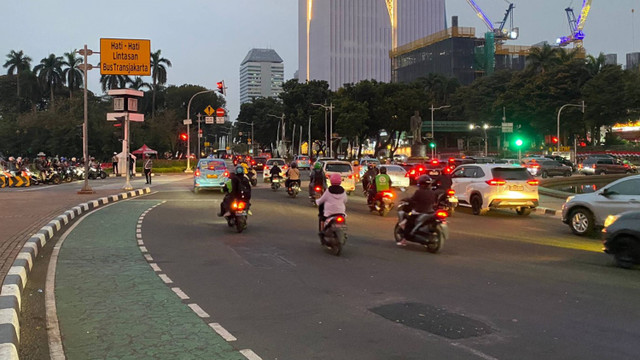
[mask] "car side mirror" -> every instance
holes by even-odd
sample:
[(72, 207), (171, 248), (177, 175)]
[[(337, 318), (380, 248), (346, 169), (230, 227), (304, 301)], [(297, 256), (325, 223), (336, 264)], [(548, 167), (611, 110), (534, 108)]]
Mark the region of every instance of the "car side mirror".
[(610, 189), (606, 188), (601, 191), (603, 192), (600, 192), (600, 195), (606, 197), (610, 196), (612, 193), (608, 190)]

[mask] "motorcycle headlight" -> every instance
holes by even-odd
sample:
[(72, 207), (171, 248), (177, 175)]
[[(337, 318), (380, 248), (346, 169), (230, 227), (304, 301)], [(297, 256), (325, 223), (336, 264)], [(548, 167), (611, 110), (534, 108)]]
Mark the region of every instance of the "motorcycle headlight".
[(610, 226), (618, 220), (619, 216), (617, 215), (610, 215), (605, 219), (604, 226), (606, 228)]

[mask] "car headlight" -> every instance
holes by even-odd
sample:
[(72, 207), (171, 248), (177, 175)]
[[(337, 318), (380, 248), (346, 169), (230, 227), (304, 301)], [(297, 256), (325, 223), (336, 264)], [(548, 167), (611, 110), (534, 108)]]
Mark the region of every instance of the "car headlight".
[(604, 226), (606, 228), (610, 226), (618, 220), (619, 216), (617, 215), (610, 215), (605, 219)]
[(575, 196), (569, 196), (568, 198), (567, 196), (566, 202), (570, 202), (574, 197), (575, 199)]

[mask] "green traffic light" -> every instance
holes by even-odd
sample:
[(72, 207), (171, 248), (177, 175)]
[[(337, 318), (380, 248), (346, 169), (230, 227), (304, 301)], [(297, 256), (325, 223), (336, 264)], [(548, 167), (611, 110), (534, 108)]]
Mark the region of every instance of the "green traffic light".
[(523, 145), (523, 140), (521, 139), (517, 139), (515, 142), (516, 146), (520, 147), (521, 146)]
[(433, 142), (432, 142), (428, 145), (430, 145), (430, 148), (435, 148), (436, 146), (437, 145)]

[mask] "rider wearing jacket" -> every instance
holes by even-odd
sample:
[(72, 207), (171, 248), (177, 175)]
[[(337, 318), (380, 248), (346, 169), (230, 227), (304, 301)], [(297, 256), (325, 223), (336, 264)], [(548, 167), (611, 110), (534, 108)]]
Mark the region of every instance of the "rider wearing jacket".
[(224, 186), (223, 191), (227, 193), (222, 203), (220, 212), (217, 216), (226, 216), (230, 215), (228, 212), (229, 207), (234, 200), (242, 200), (246, 201), (248, 206), (251, 198), (251, 186), (248, 179), (244, 174), (244, 168), (241, 166), (237, 166), (234, 174), (232, 174), (230, 178)]
[(322, 227), (327, 217), (338, 214), (346, 214), (347, 195), (344, 189), (341, 185), (341, 178), (340, 174), (335, 173), (330, 176), (330, 183), (331, 185), (328, 189), (316, 202), (319, 208), (319, 215)]
[(387, 173), (387, 169), (381, 166), (379, 174), (375, 176), (374, 180), (371, 184), (370, 189), (368, 195), (368, 203), (372, 203), (379, 193), (390, 190), (392, 183), (391, 179)]
[[(434, 209), (436, 198), (435, 194), (431, 187), (433, 180), (427, 175), (422, 175), (417, 179), (418, 189), (408, 201), (414, 213), (429, 214), (434, 212)], [(405, 238), (411, 233), (415, 225), (416, 215), (408, 217), (407, 225), (405, 225), (404, 232)]]
[(301, 183), (300, 180), (300, 169), (299, 171), (296, 161), (292, 162), (289, 169), (287, 170), (286, 175), (287, 179), (284, 185), (288, 188), (290, 188), (295, 181), (299, 187)]
[(375, 178), (379, 173), (375, 163), (369, 163), (368, 165), (368, 169), (364, 174), (362, 178), (362, 182), (363, 188), (365, 191), (369, 191), (370, 186), (374, 183)]
[(325, 174), (322, 168), (322, 163), (316, 162), (313, 170), (310, 175), (309, 191), (309, 195), (310, 199), (314, 195), (316, 186), (320, 186), (324, 189), (326, 186)]
[(273, 166), (270, 170), (269, 172), (272, 180), (275, 178), (280, 178), (281, 173), (281, 169), (278, 165), (278, 164), (274, 162)]

